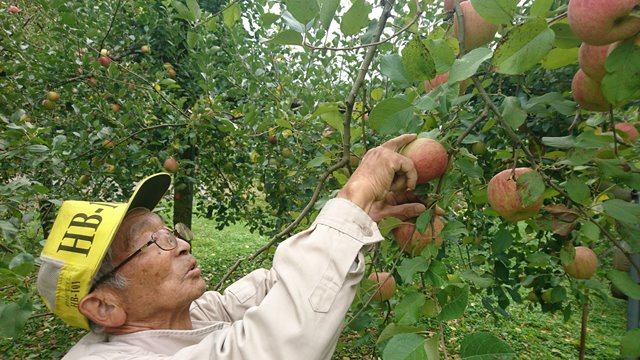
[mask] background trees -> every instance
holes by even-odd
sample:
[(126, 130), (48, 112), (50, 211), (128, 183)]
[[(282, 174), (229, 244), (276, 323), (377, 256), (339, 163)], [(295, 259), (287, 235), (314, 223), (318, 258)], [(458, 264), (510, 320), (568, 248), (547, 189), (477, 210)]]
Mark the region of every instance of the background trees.
[[(462, 316), (470, 293), (483, 293), (483, 305), (496, 316), (506, 315), (510, 304), (529, 296), (546, 312), (575, 313), (590, 296), (608, 296), (609, 280), (629, 296), (638, 298), (638, 288), (625, 273), (600, 268), (601, 278), (577, 280), (566, 276), (563, 269), (574, 261), (576, 246), (586, 246), (605, 256), (613, 246), (628, 255), (638, 251), (639, 206), (631, 202), (632, 190), (640, 188), (638, 150), (632, 129), (637, 126), (640, 89), (639, 20), (631, 15), (634, 1), (615, 2), (619, 12), (585, 20), (564, 1), (475, 0), (448, 4), (416, 1), (374, 2), (358, 0), (220, 2), (216, 1), (104, 1), (89, 5), (80, 1), (39, 1), (7, 3), (0, 14), (0, 117), (2, 121), (0, 209), (2, 287), (13, 299), (2, 303), (3, 335), (14, 336), (32, 311), (33, 284), (41, 242), (62, 199), (89, 198), (111, 201), (124, 200), (134, 180), (161, 169), (169, 156), (179, 161), (169, 210), (175, 221), (190, 222), (192, 214), (215, 218), (220, 227), (241, 220), (276, 242), (310, 222), (317, 207), (345, 182), (365, 150), (398, 133), (416, 132), (439, 141), (448, 151), (450, 165), (445, 176), (422, 185), (417, 192), (427, 202), (445, 209), (442, 247), (428, 246), (413, 257), (389, 241), (371, 259), (372, 270), (391, 272), (399, 285), (389, 318), (371, 314), (366, 285), (354, 306), (354, 316), (367, 316), (369, 326), (387, 331), (380, 346), (386, 358), (399, 343), (417, 344), (415, 354), (423, 357), (435, 343), (421, 334), (427, 312), (441, 322)], [(514, 195), (528, 205), (543, 196), (545, 206), (531, 218), (508, 223), (488, 204), (487, 184), (496, 173), (517, 167), (535, 169), (518, 181)], [(596, 25), (605, 26), (617, 17), (626, 29), (595, 29), (611, 36), (594, 40), (588, 36)], [(423, 232), (434, 217), (431, 211), (415, 220), (418, 231)], [(386, 236), (401, 222), (388, 218), (380, 226)], [(470, 341), (492, 341), (502, 347), (499, 339), (482, 335), (469, 336)], [(619, 123), (630, 123), (631, 133), (614, 128)]]

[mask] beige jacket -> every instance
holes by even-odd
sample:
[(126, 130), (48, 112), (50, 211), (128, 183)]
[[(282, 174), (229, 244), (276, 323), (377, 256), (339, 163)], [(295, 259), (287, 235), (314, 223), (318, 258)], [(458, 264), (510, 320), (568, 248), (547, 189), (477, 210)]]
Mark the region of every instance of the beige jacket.
[(326, 204), (310, 228), (289, 238), (279, 245), (274, 256), (272, 268), (256, 270), (228, 287), (224, 293), (208, 292), (194, 302), (191, 308), (194, 330), (150, 330), (105, 338), (89, 332), (71, 349), (64, 359), (206, 359), (299, 360), (330, 359), (338, 340), (346, 313), (354, 298), (357, 286), (363, 275), (364, 265), (363, 255), (369, 244), (381, 241), (382, 237), (376, 225), (364, 211), (354, 204), (344, 199), (333, 199)]

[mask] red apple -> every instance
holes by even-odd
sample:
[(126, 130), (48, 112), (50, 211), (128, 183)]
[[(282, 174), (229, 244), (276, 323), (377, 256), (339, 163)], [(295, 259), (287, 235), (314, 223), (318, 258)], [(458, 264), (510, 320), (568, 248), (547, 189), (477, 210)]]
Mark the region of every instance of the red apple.
[(11, 13), (15, 13), (13, 14), (21, 12), (21, 9), (15, 5), (11, 5), (8, 7), (8, 11)]
[(367, 278), (377, 283), (376, 290), (375, 294), (373, 294), (372, 299), (376, 301), (385, 301), (391, 299), (395, 291), (396, 286), (396, 282), (394, 278), (390, 273), (386, 272), (372, 272)]
[[(471, 1), (466, 1), (459, 4), (464, 18), (464, 48), (467, 50), (471, 50), (489, 43), (494, 37), (498, 29), (496, 25), (489, 22), (480, 16), (478, 12), (473, 7)], [(454, 16), (453, 30), (455, 37), (458, 37), (458, 29), (457, 16)]]
[(584, 73), (582, 69), (579, 69), (574, 76), (572, 83), (572, 94), (575, 100), (583, 109), (591, 111), (598, 111), (600, 112), (609, 110), (609, 104), (603, 94), (601, 88), (600, 82), (593, 80)]
[(578, 246), (574, 248), (576, 252), (574, 260), (570, 264), (563, 266), (566, 273), (573, 278), (582, 279), (589, 279), (595, 274), (598, 264), (597, 256), (594, 251), (587, 247), (582, 246)]
[(578, 58), (580, 67), (587, 76), (596, 81), (601, 81), (604, 76), (606, 75), (605, 62), (609, 52), (610, 45), (599, 46), (595, 45), (591, 45), (583, 42), (580, 47)]
[[(448, 72), (443, 74), (439, 74), (433, 79), (425, 81), (425, 89), (427, 93), (439, 86), (443, 84), (447, 83), (449, 77)], [(459, 95), (463, 95), (470, 83), (466, 81), (462, 81), (458, 83), (460, 86), (459, 91)]]
[(435, 140), (427, 138), (418, 138), (411, 142), (401, 149), (400, 153), (412, 160), (418, 175), (417, 183), (422, 184), (439, 177), (445, 172), (448, 164), (448, 157), (445, 148)]
[(113, 103), (110, 105), (112, 112), (116, 113), (120, 111), (120, 105), (116, 103)]
[(168, 157), (164, 162), (163, 166), (166, 171), (172, 173), (176, 173), (179, 167), (179, 163), (172, 157)]
[(531, 204), (525, 207), (523, 203), (517, 188), (517, 178), (524, 173), (532, 171), (532, 169), (523, 167), (522, 168), (510, 169), (504, 170), (497, 174), (489, 181), (487, 191), (488, 200), (491, 206), (505, 219), (509, 221), (518, 221), (528, 219), (537, 213), (542, 206), (544, 200), (542, 195)]
[(626, 135), (626, 141), (630, 143), (634, 143), (637, 141), (639, 133), (635, 126), (629, 123), (617, 123), (614, 127), (615, 129), (625, 133)]
[(628, 38), (640, 32), (640, 18), (631, 15), (630, 13), (640, 4), (638, 0), (571, 0), (568, 5), (567, 14), (570, 27), (574, 34), (582, 41), (594, 45), (604, 45)]
[(101, 55), (98, 60), (101, 66), (107, 68), (110, 66), (111, 60), (109, 56), (103, 56)]
[[(454, 0), (444, 0), (444, 10), (448, 12), (453, 10), (454, 8)], [(468, 0), (459, 0), (458, 3), (461, 3), (466, 1)]]
[[(419, 233), (416, 229), (415, 223), (411, 222), (406, 222), (393, 230), (394, 238), (397, 243), (403, 251), (413, 256), (419, 255), (425, 246), (431, 243), (435, 236), (435, 244), (439, 247), (442, 245), (443, 241), (439, 235), (444, 227), (444, 223), (441, 217), (436, 215), (423, 234)], [(432, 222), (433, 224), (433, 230), (432, 230)]]

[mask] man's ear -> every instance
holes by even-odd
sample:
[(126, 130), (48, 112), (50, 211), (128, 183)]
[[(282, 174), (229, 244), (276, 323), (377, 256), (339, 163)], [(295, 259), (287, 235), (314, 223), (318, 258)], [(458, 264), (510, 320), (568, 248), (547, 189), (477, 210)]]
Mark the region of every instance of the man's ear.
[(122, 326), (126, 320), (126, 313), (118, 299), (111, 291), (103, 288), (99, 288), (83, 297), (79, 304), (79, 311), (90, 320), (95, 323), (106, 328), (116, 328)]

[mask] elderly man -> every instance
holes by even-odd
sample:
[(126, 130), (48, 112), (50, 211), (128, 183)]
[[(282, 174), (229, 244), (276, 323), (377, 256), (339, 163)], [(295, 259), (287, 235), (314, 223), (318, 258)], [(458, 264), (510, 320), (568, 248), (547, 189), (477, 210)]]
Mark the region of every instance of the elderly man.
[(375, 223), (384, 216), (413, 217), (426, 210), (423, 204), (406, 202), (405, 191), (415, 187), (417, 175), (411, 160), (397, 153), (398, 149), (415, 139), (414, 134), (397, 137), (368, 152), (357, 169), (335, 199), (328, 201), (309, 229), (295, 235), (280, 244), (274, 256), (272, 268), (256, 270), (229, 286), (224, 293), (207, 292), (195, 258), (190, 254), (190, 244), (174, 234), (152, 210), (169, 187), (170, 176), (162, 173), (147, 178), (140, 183), (128, 203), (111, 203), (66, 201), (61, 208), (41, 256), (42, 263), (38, 279), (38, 288), (48, 307), (68, 324), (92, 330), (70, 350), (64, 359), (271, 359), (290, 360), (329, 359), (334, 351), (344, 319), (364, 272), (364, 254), (369, 246), (383, 239)]

